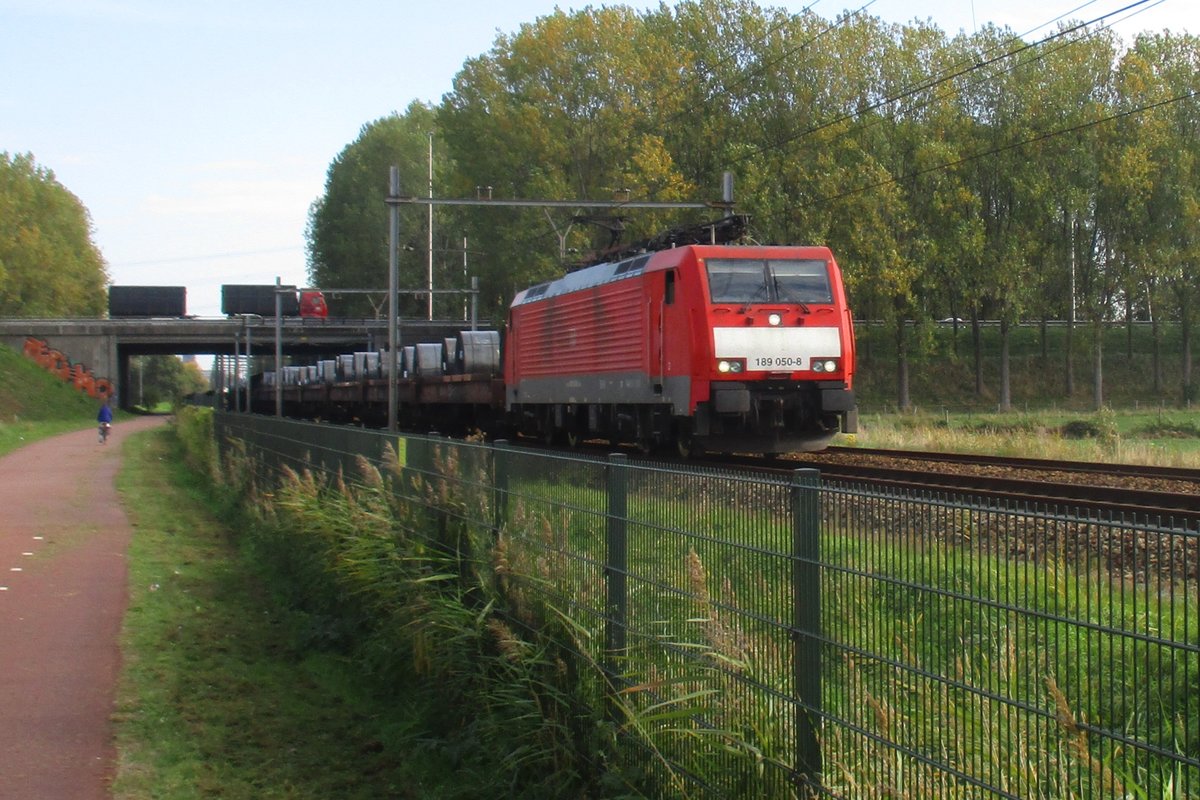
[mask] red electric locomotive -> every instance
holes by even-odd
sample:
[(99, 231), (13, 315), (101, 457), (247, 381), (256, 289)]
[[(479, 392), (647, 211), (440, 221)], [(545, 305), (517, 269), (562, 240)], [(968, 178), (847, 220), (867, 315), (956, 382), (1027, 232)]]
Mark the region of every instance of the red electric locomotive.
[(504, 359), (507, 410), (524, 433), (571, 442), (593, 437), (637, 444), (644, 448), (672, 442), (684, 454), (701, 450), (768, 453), (822, 449), (836, 432), (855, 432), (857, 415), (853, 390), (854, 346), (852, 322), (839, 269), (829, 249), (822, 247), (687, 245), (588, 268), (520, 292), (511, 305)]

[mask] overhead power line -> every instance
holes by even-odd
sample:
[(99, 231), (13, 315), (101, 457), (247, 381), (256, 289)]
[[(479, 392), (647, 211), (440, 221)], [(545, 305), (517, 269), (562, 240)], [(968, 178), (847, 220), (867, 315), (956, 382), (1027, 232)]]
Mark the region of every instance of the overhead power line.
[(852, 189), (829, 197), (828, 201), (834, 201), (934, 172), (950, 169), (984, 158), (1017, 149), (1062, 135), (1067, 135), (1088, 129), (1103, 124), (1150, 111), (1200, 96), (1200, 91), (1190, 91), (1177, 96), (1113, 114), (1098, 119), (1061, 129), (1032, 136), (1025, 139), (973, 154), (937, 165), (913, 171)]
[(1053, 41), (1085, 28), (1107, 18), (1146, 4), (1152, 0), (1135, 0), (1135, 2), (1115, 11), (1075, 25), (1032, 43), (1025, 44), (1015, 49), (985, 60), (972, 63), (968, 66), (904, 89), (898, 93), (879, 100), (853, 112), (843, 114), (833, 119), (749, 151), (741, 156), (737, 161), (744, 161), (754, 156), (765, 154), (775, 150), (781, 150), (786, 146), (833, 126), (860, 118), (866, 114), (946, 83)]
[[(975, 88), (986, 83), (998, 74), (1006, 74), (1044, 59), (1087, 40), (1094, 34), (1090, 31), (1088, 35), (1059, 42), (1053, 48), (1047, 49), (1039, 47), (1031, 58), (1009, 65), (998, 73), (993, 73), (966, 84), (967, 89)], [(876, 117), (872, 121), (864, 123), (853, 129), (848, 129), (834, 137), (834, 141), (853, 132), (861, 133), (886, 122), (884, 117)], [(1031, 29), (1027, 33), (1033, 30), (1038, 30), (1063, 19), (1081, 9), (1093, 4), (1099, 0), (1089, 1), (1057, 17), (1049, 22)], [(934, 92), (928, 99), (908, 106), (910, 112), (924, 108), (943, 96), (941, 92)], [(1082, 26), (1076, 26), (1071, 29), (1032, 45), (1022, 46), (1018, 51), (1012, 51), (1014, 55), (1027, 51), (1032, 47), (1047, 43), (1064, 34), (1077, 30)], [(1129, 16), (1116, 21), (1122, 21), (1157, 6), (1167, 0), (1156, 0), (1152, 4), (1133, 12)], [(1114, 22), (1091, 30), (1095, 33), (1108, 29)], [(1132, 6), (1126, 8), (1095, 19), (1106, 19), (1114, 14), (1121, 13)], [(985, 55), (1000, 48), (999, 44), (984, 51)], [(1021, 41), (1021, 37), (1014, 37), (1004, 42)], [(938, 81), (938, 87), (947, 81)], [(1084, 26), (1092, 24), (1086, 22)], [(961, 61), (957, 65), (965, 63)]]

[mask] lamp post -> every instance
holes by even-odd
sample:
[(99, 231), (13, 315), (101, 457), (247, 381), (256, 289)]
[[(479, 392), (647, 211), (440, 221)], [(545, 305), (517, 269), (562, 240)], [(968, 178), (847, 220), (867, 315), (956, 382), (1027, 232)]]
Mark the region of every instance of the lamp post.
[(244, 326), (245, 338), (246, 370), (245, 399), (245, 410), (247, 414), (252, 412), (251, 375), (252, 365), (251, 367), (252, 344), (251, 328), (250, 323), (252, 318), (259, 323), (263, 323), (263, 316), (256, 314), (241, 314)]
[(234, 347), (232, 371), (232, 379), (233, 409), (234, 413), (240, 413), (241, 409), (241, 392), (239, 384), (240, 374), (241, 352), (241, 337), (235, 329), (234, 334)]
[(275, 309), (274, 330), (275, 335), (274, 370), (275, 374), (274, 387), (275, 415), (282, 418), (282, 297), (281, 280), (278, 275), (275, 282), (274, 311)]
[[(398, 424), (398, 403), (396, 382), (397, 378), (398, 318), (397, 298), (398, 282), (399, 211), (398, 206), (392, 203), (389, 207), (389, 266), (388, 313), (388, 335), (389, 349), (387, 363), (388, 393), (387, 428), (389, 432), (396, 432)], [(389, 174), (389, 199), (399, 195), (399, 167), (391, 166)]]

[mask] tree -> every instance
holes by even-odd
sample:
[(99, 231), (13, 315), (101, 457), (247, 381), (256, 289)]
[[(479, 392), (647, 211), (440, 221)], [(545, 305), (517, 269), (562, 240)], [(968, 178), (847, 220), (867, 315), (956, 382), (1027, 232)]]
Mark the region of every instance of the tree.
[(130, 399), (137, 405), (147, 409), (152, 409), (165, 403), (174, 403), (189, 394), (206, 390), (209, 383), (194, 362), (184, 363), (177, 355), (162, 356), (137, 356), (130, 359), (131, 386), (128, 391)]
[(78, 199), (57, 181), (52, 171), (36, 164), (32, 154), (11, 156), (0, 151), (0, 317), (50, 317), (101, 316), (106, 306), (105, 288), (108, 278), (104, 260), (92, 240), (92, 226), (87, 210)]
[(1182, 402), (1196, 399), (1192, 376), (1191, 341), (1196, 301), (1200, 294), (1200, 171), (1200, 103), (1195, 96), (1200, 87), (1200, 38), (1190, 35), (1155, 34), (1139, 36), (1119, 64), (1120, 108), (1131, 116), (1122, 121), (1120, 138), (1109, 156), (1109, 168), (1106, 172), (1107, 200), (1118, 236), (1113, 237), (1121, 255), (1135, 265), (1149, 293), (1166, 283), (1175, 305), (1157, 304), (1154, 320), (1168, 308), (1180, 322), (1183, 335), (1182, 380)]
[[(349, 294), (330, 299), (338, 316), (377, 316), (384, 313), (389, 276), (389, 213), (386, 201), (391, 166), (399, 166), (401, 191), (410, 195), (425, 195), (428, 182), (428, 134), (436, 132), (436, 121), (431, 109), (419, 103), (412, 103), (403, 115), (391, 115), (362, 126), (359, 137), (339, 154), (328, 169), (324, 195), (311, 205), (306, 233), (311, 284), (330, 289), (377, 289), (381, 292), (373, 298)], [(401, 208), (401, 290), (424, 287), (427, 229), (425, 207), (407, 206)], [(404, 294), (399, 305), (402, 314), (425, 317), (425, 298)], [(453, 169), (443, 162), (441, 169), (446, 174)]]
[(1037, 268), (1031, 278), (1048, 291), (1034, 298), (1055, 297), (1067, 300), (1056, 304), (1058, 313), (1073, 322), (1075, 307), (1081, 307), (1092, 324), (1093, 402), (1098, 409), (1103, 403), (1103, 327), (1112, 317), (1114, 295), (1120, 282), (1120, 260), (1114, 256), (1110, 219), (1106, 219), (1101, 198), (1102, 154), (1111, 149), (1112, 125), (1095, 124), (1111, 116), (1113, 107), (1113, 64), (1116, 59), (1116, 40), (1112, 32), (1078, 30), (1037, 47), (1037, 68), (1027, 71), (1033, 85), (1031, 112), (1044, 130), (1064, 132), (1050, 137), (1029, 148), (1040, 168), (1030, 176), (1030, 252)]
[[(1021, 144), (1031, 138), (1036, 128), (1037, 73), (1027, 69), (1010, 71), (994, 58), (983, 73), (987, 80), (975, 80), (963, 95), (965, 112), (974, 120), (973, 144), (966, 148), (971, 154), (967, 169), (972, 190), (979, 198), (984, 240), (975, 287), (972, 317), (975, 333), (977, 390), (981, 389), (978, 323), (984, 313), (993, 314), (1000, 319), (1001, 345), (998, 407), (1007, 411), (1011, 406), (1008, 353), (1011, 326), (1020, 320), (1032, 293), (1032, 232), (1040, 218), (1041, 188), (1040, 167)], [(1007, 32), (989, 26), (972, 37), (980, 53), (1012, 52), (1020, 47), (1019, 42)]]
[[(908, 360), (921, 354), (929, 319), (971, 315), (977, 395), (985, 392), (980, 320), (999, 319), (1002, 337), (997, 401), (1012, 405), (1008, 358), (1009, 331), (1030, 318), (1045, 321), (1084, 313), (1092, 326), (1094, 401), (1103, 401), (1101, 330), (1124, 309), (1125, 318), (1170, 316), (1182, 323), (1187, 347), (1199, 294), (1200, 114), (1195, 94), (1199, 62), (1195, 37), (1144, 36), (1123, 57), (1112, 34), (1062, 26), (1056, 36), (1031, 45), (994, 26), (951, 39), (927, 22), (896, 26), (858, 12), (831, 22), (806, 11), (794, 15), (747, 0), (684, 0), (643, 12), (620, 6), (555, 12), (498, 37), (489, 51), (466, 61), (437, 109), (420, 106), (366, 126), (330, 167), (325, 195), (312, 207), (309, 235), (313, 281), (326, 287), (383, 287), (387, 273), (387, 167), (399, 164), (405, 194), (425, 194), (429, 132), (437, 133), (436, 193), (443, 197), (693, 200), (713, 196), (725, 169), (736, 175), (738, 210), (751, 215), (751, 238), (757, 242), (828, 244), (839, 258), (856, 311), (894, 327), (898, 403), (907, 406)], [(563, 273), (581, 254), (608, 244), (575, 210), (439, 208), (434, 250), (445, 287), (463, 275), (464, 240), (470, 240), (470, 272), (481, 278), (483, 314), (499, 319), (515, 291)], [(424, 278), (425, 208), (405, 206), (401, 275)], [(640, 212), (607, 222), (633, 241), (694, 216), (684, 212)], [(1067, 394), (1073, 391), (1072, 330), (1068, 326)], [(1191, 355), (1184, 355), (1184, 385), (1190, 387)]]
[[(466, 61), (437, 113), (444, 137), (459, 171), (458, 191), (463, 194), (487, 185), (497, 198), (693, 200), (695, 186), (681, 173), (663, 136), (671, 127), (661, 124), (680, 108), (676, 90), (685, 56), (659, 27), (627, 7), (590, 8), (568, 14), (561, 10), (523, 26), (516, 34), (499, 36), (490, 53)], [(562, 256), (572, 250), (591, 251), (608, 244), (603, 235), (576, 222), (571, 213), (505, 209), (473, 214), (471, 238), (487, 242), (481, 277), (485, 302), (498, 312), (520, 288), (557, 275), (565, 269)], [(658, 231), (677, 214), (640, 214), (627, 220), (627, 240), (635, 241)]]

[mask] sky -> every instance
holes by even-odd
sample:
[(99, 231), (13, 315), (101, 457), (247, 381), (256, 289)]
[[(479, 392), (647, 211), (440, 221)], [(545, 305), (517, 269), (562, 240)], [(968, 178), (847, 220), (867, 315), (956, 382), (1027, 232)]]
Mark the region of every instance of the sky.
[[(220, 316), (220, 285), (230, 283), (307, 285), (304, 233), (310, 204), (322, 195), (328, 164), (372, 121), (403, 110), (414, 100), (438, 103), (466, 59), (486, 53), (497, 38), (560, 7), (567, 11), (587, 5), (549, 0), (446, 0), (416, 3), (409, 0), (205, 0), (0, 0), (0, 152), (30, 153), (85, 204), (113, 284), (186, 286), (188, 313), (203, 317)], [(847, 6), (843, 0), (758, 2), (796, 12), (806, 7), (827, 18), (868, 5), (865, 12), (898, 23), (927, 18), (952, 35), (992, 22), (1032, 39), (1051, 30), (1057, 17), (1087, 21), (1107, 14), (1126, 43), (1142, 30), (1200, 33), (1200, 3), (1195, 0), (1147, 0), (1131, 18), (1116, 11), (1138, 0), (866, 0)], [(658, 4), (632, 1), (626, 4), (643, 10)]]

